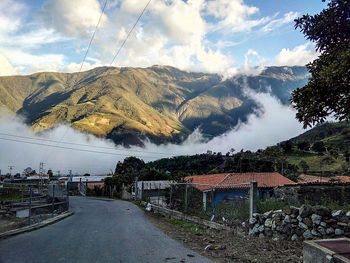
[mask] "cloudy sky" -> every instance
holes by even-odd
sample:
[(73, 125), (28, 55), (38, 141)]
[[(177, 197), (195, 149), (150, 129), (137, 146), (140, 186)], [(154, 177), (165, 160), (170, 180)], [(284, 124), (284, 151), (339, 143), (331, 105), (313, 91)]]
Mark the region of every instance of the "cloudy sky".
[[(112, 65), (117, 66), (133, 66), (144, 67), (160, 64), (170, 65), (186, 70), (233, 74), (254, 66), (279, 65), (303, 65), (317, 56), (311, 43), (307, 42), (302, 34), (294, 28), (294, 19), (303, 14), (316, 14), (326, 6), (321, 0), (295, 0), (291, 1), (281, 0), (189, 0), (152, 0), (136, 28)], [(93, 32), (101, 13), (105, 0), (0, 0), (0, 75), (27, 74), (40, 71), (52, 71), (69, 72), (78, 71)], [(149, 0), (108, 0), (107, 5), (84, 66), (83, 70), (102, 65), (111, 65), (112, 59), (142, 10)]]

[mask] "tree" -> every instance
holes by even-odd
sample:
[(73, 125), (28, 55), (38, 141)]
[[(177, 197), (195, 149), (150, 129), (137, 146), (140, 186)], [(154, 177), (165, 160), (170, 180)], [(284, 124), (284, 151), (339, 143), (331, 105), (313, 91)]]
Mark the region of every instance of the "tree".
[(305, 160), (301, 160), (299, 163), (299, 165), (302, 169), (304, 174), (306, 174), (309, 168), (309, 166)]
[(323, 142), (321, 141), (317, 141), (313, 144), (312, 149), (312, 150), (317, 152), (320, 153), (321, 153), (325, 151), (325, 147)]
[(310, 149), (310, 143), (306, 141), (301, 141), (303, 142), (299, 142), (297, 145), (298, 149), (304, 151), (309, 151)]
[(288, 140), (280, 143), (280, 147), (286, 152), (290, 152), (292, 150), (293, 144), (291, 140)]
[(292, 94), (291, 101), (297, 111), (296, 117), (305, 127), (324, 122), (328, 116), (332, 115), (338, 120), (350, 120), (350, 76), (349, 72), (350, 66), (350, 0), (330, 0), (327, 8), (318, 14), (311, 16), (307, 14), (295, 20), (295, 27), (300, 29), (307, 39), (316, 43), (316, 50), (320, 52), (320, 56), (306, 66), (311, 74), (308, 82), (304, 87), (296, 89)]

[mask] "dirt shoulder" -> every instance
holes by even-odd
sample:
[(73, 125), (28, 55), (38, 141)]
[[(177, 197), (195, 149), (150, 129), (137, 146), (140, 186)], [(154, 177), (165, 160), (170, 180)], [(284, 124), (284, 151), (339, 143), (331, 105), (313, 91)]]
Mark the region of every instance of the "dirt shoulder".
[(247, 262), (294, 262), (302, 262), (302, 243), (282, 240), (274, 241), (270, 239), (249, 237), (241, 237), (227, 231), (210, 229), (197, 225), (179, 220), (166, 218), (147, 211), (147, 216), (149, 220), (166, 234), (172, 238), (181, 242), (187, 247), (217, 262), (232, 262), (236, 263)]

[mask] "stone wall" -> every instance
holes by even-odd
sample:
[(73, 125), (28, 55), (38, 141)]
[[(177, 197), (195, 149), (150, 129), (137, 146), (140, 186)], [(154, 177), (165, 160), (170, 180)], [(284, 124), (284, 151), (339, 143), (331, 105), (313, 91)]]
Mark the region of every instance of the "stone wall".
[(322, 199), (332, 200), (342, 204), (346, 203), (350, 203), (350, 183), (312, 183), (308, 184), (290, 185), (279, 187), (274, 189), (274, 193), (277, 198), (282, 198), (282, 197), (286, 200), (297, 203), (298, 202), (302, 203), (315, 204), (319, 204)]
[(280, 210), (267, 212), (263, 214), (259, 214), (255, 213), (248, 223), (249, 225), (249, 235), (253, 236), (288, 239), (293, 240), (293, 241), (317, 238), (330, 238), (342, 236), (350, 237), (350, 211), (345, 213), (343, 210), (333, 211), (325, 207), (319, 206), (304, 205), (299, 208), (295, 207), (291, 207), (290, 211), (284, 212)]

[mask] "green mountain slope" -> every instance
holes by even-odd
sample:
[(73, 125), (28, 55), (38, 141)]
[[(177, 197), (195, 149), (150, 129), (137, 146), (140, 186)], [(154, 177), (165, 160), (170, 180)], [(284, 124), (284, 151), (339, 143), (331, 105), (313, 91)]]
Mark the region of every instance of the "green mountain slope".
[(210, 137), (222, 134), (237, 124), (238, 120), (245, 121), (247, 116), (258, 106), (255, 102), (245, 96), (243, 91), (247, 85), (252, 89), (261, 92), (270, 92), (284, 103), (288, 103), (289, 93), (294, 89), (306, 83), (307, 79), (307, 70), (303, 67), (275, 67), (267, 68), (261, 75), (253, 77), (239, 76), (233, 79), (222, 81), (218, 75), (201, 73), (187, 72), (168, 66), (155, 66), (148, 68), (124, 68), (102, 67), (79, 73), (38, 73), (26, 76), (0, 77), (0, 105), (15, 113), (26, 116), (27, 121), (36, 132), (49, 129), (60, 123), (69, 123), (74, 128), (100, 136), (111, 138), (117, 143), (130, 144), (142, 144), (141, 140), (147, 137), (156, 143), (169, 141), (180, 142), (196, 128), (200, 127), (204, 134)]

